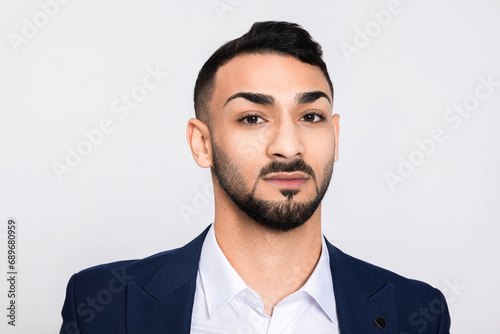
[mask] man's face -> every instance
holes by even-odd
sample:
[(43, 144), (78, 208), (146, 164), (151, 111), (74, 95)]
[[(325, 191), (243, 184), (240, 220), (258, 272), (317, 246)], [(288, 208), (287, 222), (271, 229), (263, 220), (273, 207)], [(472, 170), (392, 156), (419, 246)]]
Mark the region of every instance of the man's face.
[(220, 68), (216, 76), (214, 93), (210, 103), (211, 121), (211, 134), (213, 157), (213, 170), (221, 187), (239, 208), (254, 220), (268, 227), (285, 231), (298, 227), (305, 223), (317, 209), (328, 187), (333, 172), (335, 138), (332, 117), (331, 95), (328, 83), (320, 69), (289, 56), (252, 54), (238, 56)]

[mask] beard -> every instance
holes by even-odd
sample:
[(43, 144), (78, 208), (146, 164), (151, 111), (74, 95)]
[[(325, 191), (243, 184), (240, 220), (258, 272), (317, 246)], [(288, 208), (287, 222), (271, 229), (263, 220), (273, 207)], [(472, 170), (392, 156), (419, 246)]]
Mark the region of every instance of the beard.
[(323, 180), (319, 186), (313, 169), (301, 159), (297, 159), (287, 162), (273, 161), (260, 170), (259, 179), (269, 173), (292, 172), (303, 172), (311, 176), (314, 182), (316, 190), (316, 195), (312, 200), (305, 202), (299, 202), (294, 199), (294, 195), (301, 191), (297, 189), (280, 189), (281, 194), (286, 198), (280, 201), (263, 200), (255, 198), (255, 193), (258, 181), (255, 182), (253, 189), (248, 193), (245, 189), (245, 179), (238, 166), (232, 162), (230, 158), (223, 152), (219, 150), (216, 144), (212, 141), (213, 155), (213, 169), (220, 186), (237, 206), (241, 210), (258, 223), (269, 228), (282, 231), (289, 231), (301, 226), (313, 215), (321, 202), (328, 188), (333, 173), (334, 155), (324, 167), (323, 175)]

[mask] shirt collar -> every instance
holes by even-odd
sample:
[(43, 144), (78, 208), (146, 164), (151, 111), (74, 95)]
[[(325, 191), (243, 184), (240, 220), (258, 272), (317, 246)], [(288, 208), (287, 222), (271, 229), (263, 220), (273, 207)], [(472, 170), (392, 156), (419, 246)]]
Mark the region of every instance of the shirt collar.
[(307, 292), (317, 303), (330, 319), (332, 322), (337, 320), (336, 311), (336, 307), (330, 263), (329, 253), (327, 248), (325, 239), (322, 237), (322, 249), (320, 258), (312, 274), (304, 285), (299, 291)]
[[(216, 240), (213, 224), (212, 224), (204, 241), (200, 257), (199, 272), (206, 299), (209, 316), (214, 317), (223, 306), (242, 291), (246, 289), (253, 291), (243, 280), (231, 265), (220, 248)], [(308, 293), (317, 303), (330, 319), (332, 322), (336, 320), (336, 307), (333, 288), (333, 283), (330, 266), (329, 255), (325, 240), (322, 237), (322, 249), (320, 258), (313, 272), (307, 281), (301, 289), (289, 297), (302, 291)]]
[(208, 312), (211, 319), (217, 312), (236, 295), (249, 287), (234, 269), (229, 262), (220, 248), (216, 240), (213, 223), (207, 234), (203, 244), (200, 259), (199, 271), (202, 284), (206, 299)]

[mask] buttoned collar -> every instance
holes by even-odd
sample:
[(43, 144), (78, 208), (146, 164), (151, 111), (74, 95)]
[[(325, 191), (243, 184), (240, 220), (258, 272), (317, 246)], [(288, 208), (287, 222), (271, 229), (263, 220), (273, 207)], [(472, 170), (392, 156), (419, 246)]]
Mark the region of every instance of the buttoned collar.
[[(213, 224), (212, 224), (204, 241), (200, 257), (199, 272), (206, 299), (209, 316), (212, 318), (233, 298), (245, 290), (255, 296), (259, 295), (247, 285), (231, 265), (220, 248), (216, 240)], [(328, 249), (324, 238), (322, 238), (322, 249), (320, 258), (313, 272), (307, 281), (301, 289), (285, 298), (280, 303), (291, 301), (305, 292), (312, 297), (332, 322), (337, 320), (336, 309)]]

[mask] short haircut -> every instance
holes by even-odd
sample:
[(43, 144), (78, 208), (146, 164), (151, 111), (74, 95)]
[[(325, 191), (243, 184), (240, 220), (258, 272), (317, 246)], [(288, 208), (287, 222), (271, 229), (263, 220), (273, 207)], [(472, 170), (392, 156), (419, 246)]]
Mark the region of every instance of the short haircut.
[(194, 105), (196, 118), (210, 126), (209, 104), (213, 94), (215, 86), (215, 77), (219, 68), (237, 56), (244, 54), (274, 54), (286, 56), (291, 56), (304, 63), (319, 67), (323, 73), (329, 85), (332, 96), (333, 98), (333, 85), (328, 74), (327, 67), (322, 58), (322, 48), (317, 42), (313, 40), (309, 33), (299, 25), (294, 23), (273, 21), (255, 22), (249, 31), (240, 37), (226, 43), (217, 50), (205, 63), (201, 69), (197, 78), (194, 91)]

